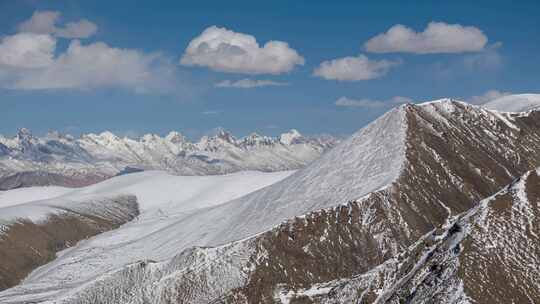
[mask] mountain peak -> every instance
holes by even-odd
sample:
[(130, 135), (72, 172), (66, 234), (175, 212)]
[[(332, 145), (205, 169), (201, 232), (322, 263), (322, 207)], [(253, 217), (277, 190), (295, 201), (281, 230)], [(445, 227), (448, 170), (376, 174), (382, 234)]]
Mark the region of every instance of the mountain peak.
[(280, 142), (284, 144), (285, 145), (290, 145), (292, 144), (299, 139), (303, 137), (301, 133), (295, 129), (292, 129), (287, 132), (280, 135)]
[(25, 139), (32, 138), (33, 136), (30, 130), (26, 128), (20, 128), (17, 133), (17, 138), (21, 139)]
[(174, 144), (185, 142), (186, 140), (186, 138), (180, 133), (176, 131), (170, 131), (165, 137), (166, 140), (172, 143), (176, 143)]
[(235, 142), (235, 139), (231, 132), (221, 128), (219, 128), (215, 136), (228, 142), (231, 143)]
[(109, 131), (105, 131), (101, 133), (98, 136), (102, 138), (110, 141), (114, 141), (119, 140), (119, 137), (117, 136), (113, 133)]

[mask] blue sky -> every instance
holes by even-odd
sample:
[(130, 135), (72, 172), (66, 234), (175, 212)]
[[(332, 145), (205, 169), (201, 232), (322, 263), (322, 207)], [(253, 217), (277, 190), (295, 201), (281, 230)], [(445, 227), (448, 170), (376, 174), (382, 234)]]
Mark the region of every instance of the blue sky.
[[(0, 134), (12, 135), (21, 127), (26, 127), (41, 135), (52, 129), (75, 134), (108, 130), (131, 136), (152, 132), (162, 134), (174, 129), (196, 138), (220, 126), (240, 136), (255, 132), (274, 135), (294, 127), (307, 134), (327, 133), (341, 135), (350, 134), (400, 102), (429, 100), (444, 97), (454, 97), (480, 102), (488, 91), (490, 96), (508, 93), (540, 92), (539, 71), (540, 63), (540, 3), (536, 1), (521, 1), (517, 4), (509, 1), (419, 1), (406, 5), (401, 1), (270, 1), (116, 1), (0, 1), (0, 28), (3, 41), (0, 45)], [(189, 43), (213, 26), (217, 28), (208, 35), (235, 35), (256, 39), (260, 49), (249, 50), (227, 44), (209, 54), (195, 48), (192, 53), (187, 50)], [(42, 47), (18, 61), (2, 53), (18, 57), (20, 45), (7, 38), (24, 37), (25, 47), (36, 47), (39, 38)], [(35, 21), (28, 23), (34, 13), (55, 12), (54, 28)], [(412, 34), (406, 42), (393, 40), (398, 33), (389, 34), (388, 30), (400, 23)], [(109, 61), (101, 65), (81, 56), (77, 50), (89, 55), (106, 53)], [(288, 43), (276, 47), (277, 54), (263, 48), (269, 40)], [(431, 22), (438, 22), (440, 30), (433, 29), (435, 37), (423, 33)], [(383, 37), (368, 47), (366, 43), (378, 35)], [(328, 67), (319, 73), (313, 73), (326, 61)], [(79, 23), (83, 18), (93, 25)], [(244, 88), (230, 87), (242, 83)], [(249, 59), (242, 58), (244, 50)], [(350, 56), (353, 61), (342, 61)]]

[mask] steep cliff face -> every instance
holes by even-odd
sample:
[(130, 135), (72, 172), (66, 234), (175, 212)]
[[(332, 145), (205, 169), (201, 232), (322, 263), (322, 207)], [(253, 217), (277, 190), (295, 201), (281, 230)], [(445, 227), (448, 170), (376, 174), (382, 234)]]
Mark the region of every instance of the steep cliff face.
[[(538, 296), (539, 284), (529, 273), (539, 265), (535, 236), (538, 230), (537, 173), (531, 170), (540, 165), (540, 112), (516, 113), (495, 112), (449, 99), (418, 105), (405, 105), (391, 111), (341, 144), (308, 167), (273, 185), (231, 202), (192, 213), (160, 232), (165, 241), (174, 243), (178, 254), (170, 259), (139, 262), (104, 274), (74, 288), (57, 286), (54, 293), (38, 290), (35, 284), (22, 285), (0, 296), (5, 303), (20, 303), (16, 290), (25, 290), (27, 298), (56, 301), (62, 303), (398, 303), (405, 300), (414, 303), (463, 303), (477, 299), (485, 292), (493, 292), (493, 299), (504, 290), (502, 285), (513, 285), (523, 279), (531, 283), (503, 299), (512, 300)], [(492, 195), (528, 171), (526, 176), (494, 197)], [(91, 265), (82, 261), (81, 267), (108, 262), (90, 258)], [(505, 273), (503, 283), (497, 283), (499, 271)], [(505, 234), (513, 229), (518, 229), (509, 239)]]

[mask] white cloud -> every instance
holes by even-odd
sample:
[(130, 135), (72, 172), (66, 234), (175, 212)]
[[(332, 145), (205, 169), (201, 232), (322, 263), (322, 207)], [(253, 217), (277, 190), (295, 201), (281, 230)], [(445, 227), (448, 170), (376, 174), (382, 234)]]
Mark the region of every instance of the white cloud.
[(15, 35), (3, 37), (0, 41), (0, 70), (4, 65), (4, 68), (32, 68), (45, 67), (53, 64), (54, 52), (56, 45), (56, 40), (49, 35), (28, 33), (20, 33)]
[(183, 89), (182, 85), (177, 82), (176, 66), (173, 61), (158, 53), (146, 53), (133, 49), (124, 49), (112, 47), (102, 42), (83, 44), (78, 40), (71, 40), (65, 51), (58, 51), (57, 46), (57, 37), (87, 37), (95, 32), (96, 26), (85, 20), (69, 23), (62, 28), (55, 27), (61, 13), (49, 11), (38, 11), (28, 20), (19, 25), (20, 32), (0, 39), (0, 88), (27, 90), (56, 89), (84, 89), (114, 87), (129, 89), (138, 92), (163, 92)]
[(84, 45), (77, 40), (71, 41), (66, 51), (55, 57), (56, 45), (56, 39), (49, 34), (38, 34), (26, 32), (4, 37), (0, 42), (0, 87), (14, 89), (22, 89), (26, 90), (45, 89), (120, 87), (132, 89), (139, 92), (154, 90), (168, 90), (172, 85), (174, 64), (158, 54), (146, 54), (136, 50), (113, 48), (104, 43), (100, 42)]
[(97, 32), (97, 25), (85, 19), (74, 22), (67, 22), (64, 27), (56, 27), (61, 15), (60, 12), (54, 11), (35, 11), (31, 18), (19, 24), (19, 31), (23, 32), (39, 34), (49, 34), (63, 38), (88, 38)]
[(364, 46), (367, 51), (378, 53), (403, 52), (420, 54), (441, 53), (452, 53), (473, 52), (483, 50), (488, 40), (482, 31), (475, 27), (456, 24), (447, 24), (443, 22), (430, 22), (427, 27), (423, 32), (416, 32), (412, 29), (400, 24), (393, 26), (385, 33), (380, 34), (367, 41)]
[(391, 68), (402, 63), (398, 61), (380, 60), (371, 60), (362, 54), (357, 57), (345, 57), (323, 62), (314, 70), (313, 75), (321, 77), (328, 80), (351, 81), (356, 81), (373, 79), (378, 78), (386, 74), (390, 68)]
[(60, 13), (56, 11), (35, 11), (31, 17), (31, 18), (19, 24), (18, 28), (20, 32), (26, 32), (40, 34), (50, 34), (56, 32), (56, 24), (60, 17)]
[(283, 82), (278, 82), (270, 80), (262, 80), (250, 79), (246, 78), (246, 79), (237, 80), (237, 81), (226, 80), (216, 83), (214, 87), (223, 88), (253, 88), (267, 86), (284, 86), (290, 84)]
[(160, 61), (160, 56), (155, 54), (145, 54), (136, 50), (113, 48), (101, 42), (83, 45), (77, 40), (73, 40), (70, 44), (65, 53), (58, 56), (51, 65), (44, 68), (31, 71), (25, 71), (13, 84), (13, 88), (24, 89), (49, 89), (74, 88), (121, 87), (132, 88), (140, 92), (156, 89), (165, 85), (166, 81), (167, 69)]
[(484, 104), (488, 102), (504, 96), (510, 95), (513, 93), (507, 92), (503, 92), (496, 90), (490, 90), (481, 95), (475, 96), (473, 96), (467, 99), (468, 102), (472, 104)]
[(414, 101), (410, 98), (401, 96), (396, 96), (384, 101), (380, 100), (374, 100), (365, 98), (359, 99), (354, 99), (346, 97), (341, 97), (335, 102), (335, 106), (350, 107), (378, 108), (401, 104), (408, 103)]
[(97, 32), (97, 26), (93, 23), (85, 19), (75, 22), (70, 22), (66, 24), (64, 28), (58, 29), (55, 33), (56, 36), (66, 38), (86, 38), (91, 36)]
[(296, 50), (290, 48), (286, 42), (278, 41), (270, 41), (266, 43), (261, 47), (254, 36), (236, 32), (215, 26), (211, 26), (203, 31), (202, 33), (191, 41), (185, 51), (180, 61), (181, 65), (192, 66), (204, 66), (217, 71), (234, 73), (253, 74), (279, 74), (291, 71), (295, 66), (304, 64), (304, 58), (299, 55)]

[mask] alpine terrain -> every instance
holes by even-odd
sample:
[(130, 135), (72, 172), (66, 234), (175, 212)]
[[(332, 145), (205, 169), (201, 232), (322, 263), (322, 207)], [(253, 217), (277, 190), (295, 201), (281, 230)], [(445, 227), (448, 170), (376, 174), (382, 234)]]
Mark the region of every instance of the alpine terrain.
[(191, 142), (178, 132), (170, 132), (165, 138), (154, 134), (147, 134), (136, 140), (125, 137), (119, 137), (110, 132), (104, 132), (100, 134), (84, 134), (79, 139), (53, 132), (42, 138), (33, 136), (29, 130), (22, 128), (14, 138), (0, 137), (0, 190), (4, 190), (22, 187), (52, 185), (71, 187), (77, 187), (89, 185), (117, 175), (145, 170), (163, 170), (180, 175), (201, 175), (230, 173), (245, 170), (274, 171), (298, 169), (311, 162), (337, 143), (337, 139), (330, 136), (306, 137), (294, 129), (277, 137), (262, 136), (254, 133), (239, 140), (224, 130), (219, 130), (215, 136), (205, 136), (195, 143)]
[[(540, 298), (540, 154), (540, 111), (533, 107), (519, 112), (500, 101), (496, 106), (475, 106), (449, 98), (430, 102), (398, 106), (343, 141), (303, 168), (293, 171), (268, 173), (248, 172), (211, 176), (174, 176), (161, 171), (149, 171), (117, 176), (96, 184), (76, 189), (57, 187), (38, 187), (5, 191), (0, 198), (0, 218), (5, 222), (0, 241), (0, 262), (6, 256), (16, 261), (21, 254), (31, 262), (21, 263), (19, 276), (7, 271), (0, 272), (6, 289), (0, 292), (0, 303), (355, 303), (537, 303)], [(110, 147), (97, 139), (93, 145), (84, 137), (75, 144), (90, 160), (106, 154), (100, 147)], [(218, 139), (221, 146), (231, 142), (220, 137), (196, 145), (208, 155), (224, 155), (212, 148)], [(42, 232), (54, 239), (37, 248), (28, 229)], [(83, 228), (80, 234), (65, 236), (58, 232), (60, 225)], [(268, 171), (287, 167), (267, 156), (268, 167), (256, 167)], [(277, 145), (282, 150), (289, 145), (283, 137)], [(240, 168), (232, 166), (221, 167), (214, 173)], [(315, 151), (321, 151), (327, 146), (318, 140)], [(15, 264), (0, 263), (0, 271)], [(190, 167), (190, 174), (201, 173)], [(182, 163), (193, 159), (182, 157)]]

